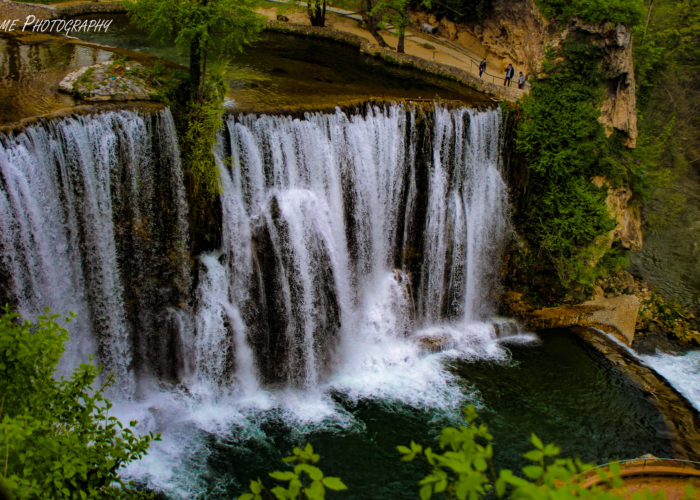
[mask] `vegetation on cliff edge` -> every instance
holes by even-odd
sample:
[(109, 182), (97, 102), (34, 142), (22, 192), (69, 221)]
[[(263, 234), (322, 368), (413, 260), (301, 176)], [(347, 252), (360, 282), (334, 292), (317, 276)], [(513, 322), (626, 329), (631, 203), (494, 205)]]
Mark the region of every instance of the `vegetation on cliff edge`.
[(603, 127), (598, 120), (603, 94), (603, 80), (599, 69), (600, 52), (585, 41), (570, 40), (563, 43), (558, 51), (549, 53), (543, 65), (543, 75), (533, 81), (531, 93), (521, 100), (521, 116), (517, 131), (516, 148), (527, 167), (527, 177), (515, 220), (521, 234), (526, 236), (539, 267), (549, 265), (555, 270), (561, 296), (567, 292), (583, 296), (591, 290), (598, 273), (600, 260), (607, 251), (596, 243), (598, 239), (616, 226), (605, 206), (606, 190), (591, 183), (592, 176), (620, 177), (620, 168), (616, 158), (616, 140), (607, 138)]

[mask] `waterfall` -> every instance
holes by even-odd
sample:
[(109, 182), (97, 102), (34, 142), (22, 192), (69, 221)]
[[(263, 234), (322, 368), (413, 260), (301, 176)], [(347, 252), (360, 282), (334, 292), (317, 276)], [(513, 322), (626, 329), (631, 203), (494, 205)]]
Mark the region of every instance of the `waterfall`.
[[(363, 114), (348, 115), (339, 110), (333, 114), (309, 113), (302, 119), (285, 116), (228, 116), (217, 152), (222, 179), (223, 245), (222, 252), (201, 257), (202, 276), (198, 290), (197, 356), (202, 358), (199, 378), (234, 386), (253, 379), (265, 385), (315, 387), (339, 365), (357, 342), (378, 343), (380, 338), (406, 338), (417, 330), (439, 324), (467, 323), (487, 319), (493, 311), (491, 295), (498, 277), (499, 253), (508, 229), (507, 190), (500, 173), (500, 111), (452, 110), (436, 107), (432, 113), (398, 104), (385, 107), (368, 107)], [(245, 346), (255, 358), (255, 363), (245, 362), (236, 352)], [(493, 336), (493, 329), (482, 327), (480, 335)]]
[[(57, 119), (0, 138), (0, 275), (8, 283), (0, 292), (0, 298), (16, 305), (21, 313), (31, 318), (48, 306), (57, 313), (77, 312), (64, 365), (68, 369), (93, 354), (114, 373), (123, 394), (134, 394), (139, 379), (183, 383), (192, 394), (255, 394), (262, 387), (315, 388), (353, 363), (372, 367), (395, 364), (418, 354), (421, 336), (468, 339), (468, 351), (485, 353), (496, 334), (488, 324), (499, 270), (499, 253), (508, 230), (507, 191), (500, 172), (500, 112), (391, 105), (356, 112), (310, 113), (301, 118), (261, 115), (227, 116), (215, 154), (221, 176), (222, 246), (217, 251), (189, 258), (187, 210), (175, 130), (169, 110), (148, 114), (126, 111)], [(412, 344), (410, 357), (402, 350)]]
[[(177, 305), (190, 287), (190, 270), (186, 258), (187, 240), (186, 207), (175, 130), (169, 110), (150, 115), (126, 111), (60, 119), (25, 128), (20, 134), (0, 136), (0, 276), (9, 276), (1, 298), (15, 304), (21, 314), (32, 318), (49, 306), (54, 313), (78, 315), (69, 328), (71, 335), (61, 366), (64, 374), (93, 354), (114, 374), (117, 387), (124, 395), (134, 394), (136, 369), (146, 359), (160, 377), (170, 375), (177, 342), (162, 333), (179, 325)], [(161, 370), (155, 368), (159, 357), (160, 366), (171, 365)]]

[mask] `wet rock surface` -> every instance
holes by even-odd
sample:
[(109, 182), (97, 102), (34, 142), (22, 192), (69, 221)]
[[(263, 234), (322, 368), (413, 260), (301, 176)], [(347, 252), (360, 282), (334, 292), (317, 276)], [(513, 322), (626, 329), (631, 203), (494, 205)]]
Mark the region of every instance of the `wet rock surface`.
[(522, 319), (527, 327), (534, 329), (549, 329), (576, 326), (593, 327), (614, 335), (624, 342), (629, 345), (634, 341), (635, 327), (640, 304), (640, 300), (634, 295), (624, 295), (609, 297), (599, 295), (588, 301), (578, 304), (566, 305), (536, 309), (525, 301), (520, 293), (511, 291), (506, 293), (504, 301), (511, 313)]

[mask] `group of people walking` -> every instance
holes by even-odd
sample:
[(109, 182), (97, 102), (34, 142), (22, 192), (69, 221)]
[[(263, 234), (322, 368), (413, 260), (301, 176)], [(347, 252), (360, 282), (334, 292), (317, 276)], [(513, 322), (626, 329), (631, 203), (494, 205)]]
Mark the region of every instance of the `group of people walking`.
[[(513, 77), (515, 72), (513, 65), (509, 63), (506, 69), (504, 81), (504, 86), (510, 86)], [(524, 72), (519, 72), (518, 82), (518, 88), (523, 89), (527, 79), (523, 73)], [(483, 77), (482, 76), (486, 69), (486, 61), (484, 57), (479, 66), (479, 77)]]

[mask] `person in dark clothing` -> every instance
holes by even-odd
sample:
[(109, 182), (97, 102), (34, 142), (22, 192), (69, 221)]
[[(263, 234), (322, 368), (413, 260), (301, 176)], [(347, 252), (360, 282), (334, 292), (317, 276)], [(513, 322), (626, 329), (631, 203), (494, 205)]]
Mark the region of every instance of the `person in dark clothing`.
[(525, 81), (526, 81), (525, 77), (522, 72), (519, 72), (518, 87), (520, 89), (524, 88)]
[(479, 69), (479, 77), (482, 77), (482, 75), (486, 68), (486, 62), (485, 58), (480, 62)]
[(505, 77), (504, 82), (504, 86), (510, 86), (511, 81), (513, 76), (514, 76), (514, 69), (512, 65), (513, 64), (509, 64), (506, 69)]

